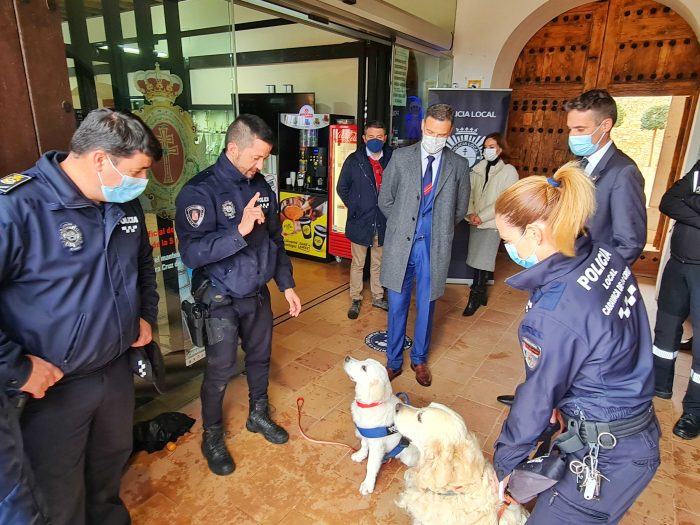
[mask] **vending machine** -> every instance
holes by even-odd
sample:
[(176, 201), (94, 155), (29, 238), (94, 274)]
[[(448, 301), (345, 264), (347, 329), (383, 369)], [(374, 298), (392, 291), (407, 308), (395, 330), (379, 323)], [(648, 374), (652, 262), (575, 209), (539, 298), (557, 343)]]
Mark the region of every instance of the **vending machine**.
[(357, 124), (332, 124), (330, 128), (329, 153), (329, 186), (332, 190), (329, 194), (329, 217), (328, 248), (329, 254), (338, 258), (352, 259), (350, 242), (344, 235), (347, 216), (347, 208), (337, 194), (337, 183), (344, 163), (347, 157), (357, 149)]

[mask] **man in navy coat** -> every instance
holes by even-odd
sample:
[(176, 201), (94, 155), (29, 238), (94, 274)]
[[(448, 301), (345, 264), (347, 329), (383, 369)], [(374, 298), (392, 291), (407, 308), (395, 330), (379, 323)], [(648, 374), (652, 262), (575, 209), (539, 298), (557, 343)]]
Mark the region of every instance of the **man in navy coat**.
[(386, 219), (378, 208), (378, 197), (383, 171), (391, 157), (392, 151), (386, 144), (386, 127), (384, 123), (375, 120), (367, 123), (364, 130), (363, 143), (358, 150), (345, 160), (338, 180), (337, 189), (338, 194), (345, 204), (348, 211), (345, 234), (351, 242), (352, 260), (350, 274), (350, 289), (351, 305), (348, 311), (348, 317), (353, 320), (358, 317), (362, 300), (363, 280), (363, 272), (368, 248), (371, 248), (370, 285), (373, 299), (371, 305), (388, 311), (388, 304), (384, 297), (384, 291), (379, 279), (386, 223)]

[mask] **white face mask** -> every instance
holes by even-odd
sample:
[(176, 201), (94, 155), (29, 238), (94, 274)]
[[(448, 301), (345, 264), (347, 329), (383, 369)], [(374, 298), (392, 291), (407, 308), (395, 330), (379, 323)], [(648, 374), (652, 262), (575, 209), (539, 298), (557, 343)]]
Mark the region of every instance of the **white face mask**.
[(484, 157), (487, 161), (493, 161), (497, 159), (498, 155), (496, 151), (496, 148), (485, 148), (483, 153)]
[(425, 151), (430, 154), (435, 154), (441, 151), (445, 146), (448, 138), (441, 138), (425, 135), (423, 135), (422, 140), (422, 146)]

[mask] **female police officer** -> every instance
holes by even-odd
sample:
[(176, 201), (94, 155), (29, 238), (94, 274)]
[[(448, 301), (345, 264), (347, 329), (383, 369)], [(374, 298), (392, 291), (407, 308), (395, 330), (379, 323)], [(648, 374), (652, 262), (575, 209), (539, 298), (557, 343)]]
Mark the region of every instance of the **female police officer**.
[(559, 409), (569, 429), (556, 440), (561, 451), (567, 454), (570, 468), (559, 482), (541, 494), (529, 522), (538, 524), (571, 523), (617, 523), (650, 481), (659, 465), (659, 428), (651, 403), (654, 387), (650, 332), (647, 316), (637, 284), (624, 260), (610, 247), (592, 242), (584, 228), (595, 207), (594, 188), (580, 169), (569, 163), (550, 177), (528, 177), (512, 186), (496, 201), (496, 223), (511, 259), (528, 269), (506, 280), (509, 285), (530, 292), (527, 312), (518, 331), (526, 368), (526, 381), (517, 388), (514, 403), (495, 446), (494, 462), (498, 478), (505, 484), (514, 467), (526, 459), (538, 437), (547, 426), (554, 409)]

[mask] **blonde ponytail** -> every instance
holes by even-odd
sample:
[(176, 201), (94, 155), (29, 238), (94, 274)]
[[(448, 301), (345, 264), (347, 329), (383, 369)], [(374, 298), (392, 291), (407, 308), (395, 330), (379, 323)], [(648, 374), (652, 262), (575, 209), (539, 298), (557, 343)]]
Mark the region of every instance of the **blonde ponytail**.
[(569, 162), (556, 171), (552, 177), (531, 176), (521, 180), (506, 190), (496, 201), (496, 215), (502, 215), (509, 224), (524, 230), (526, 226), (540, 220), (545, 221), (550, 227), (555, 248), (564, 255), (571, 256), (575, 255), (575, 242), (595, 210), (595, 187), (576, 162)]

